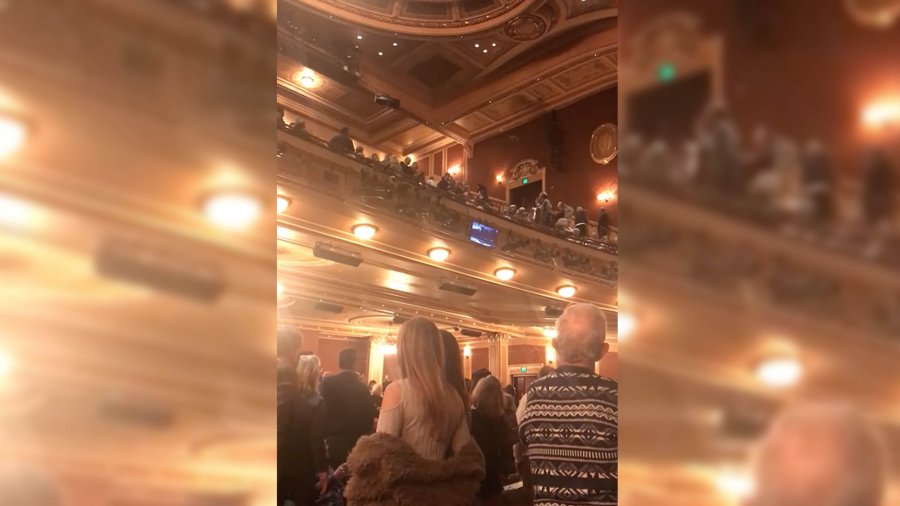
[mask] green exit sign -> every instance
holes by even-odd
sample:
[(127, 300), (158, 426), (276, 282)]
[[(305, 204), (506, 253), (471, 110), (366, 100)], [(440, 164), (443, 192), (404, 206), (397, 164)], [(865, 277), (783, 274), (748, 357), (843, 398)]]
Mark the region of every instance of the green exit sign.
[(670, 82), (674, 80), (677, 76), (677, 72), (676, 68), (674, 64), (670, 62), (666, 62), (661, 64), (658, 68), (657, 72), (658, 78), (662, 82)]
[(522, 182), (523, 185), (528, 183), (528, 178), (524, 178), (523, 177)]
[(527, 367), (520, 367), (520, 372), (523, 373), (527, 373)]

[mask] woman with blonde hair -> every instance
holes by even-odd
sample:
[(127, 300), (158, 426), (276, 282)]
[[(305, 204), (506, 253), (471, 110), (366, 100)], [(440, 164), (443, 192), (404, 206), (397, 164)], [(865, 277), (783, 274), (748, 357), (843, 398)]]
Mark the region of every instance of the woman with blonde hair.
[(417, 317), (409, 320), (400, 327), (398, 338), (398, 358), (402, 378), (391, 383), (385, 393), (375, 435), (361, 438), (348, 459), (351, 477), (345, 492), (349, 506), (384, 504), (440, 504), (448, 506), (471, 505), (484, 473), (483, 456), (469, 434), (463, 400), (446, 379), (444, 342), (438, 328), (428, 319)]
[(317, 498), (326, 491), (328, 466), (324, 434), (326, 410), (324, 399), (318, 394), (317, 389), (321, 372), (320, 359), (314, 355), (304, 355), (299, 358), (297, 369), (297, 387), (292, 397), (288, 430), (289, 445), (285, 448), (296, 455), (296, 464), (289, 469), (278, 471), (287, 473), (293, 492), (291, 499), (297, 506), (313, 505)]
[(471, 413), (472, 419), (472, 434), (479, 446), (485, 458), (485, 477), (480, 486), (479, 497), (490, 505), (499, 500), (503, 490), (501, 478), (503, 474), (504, 463), (512, 458), (512, 443), (509, 432), (509, 428), (504, 418), (504, 404), (503, 391), (499, 380), (493, 376), (487, 376), (478, 383), (473, 391), (472, 396), (474, 408)]

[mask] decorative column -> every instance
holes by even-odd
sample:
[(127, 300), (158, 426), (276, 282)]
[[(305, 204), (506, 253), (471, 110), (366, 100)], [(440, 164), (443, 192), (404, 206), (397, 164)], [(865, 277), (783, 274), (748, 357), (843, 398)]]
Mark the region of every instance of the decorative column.
[(368, 368), (368, 376), (367, 380), (374, 380), (379, 383), (383, 381), (384, 363), (384, 357), (382, 349), (383, 340), (373, 337), (370, 338)]
[(489, 345), (489, 362), (490, 370), (500, 381), (504, 386), (509, 383), (508, 358), (508, 349), (509, 335), (496, 333), (498, 334), (493, 334), (488, 337)]

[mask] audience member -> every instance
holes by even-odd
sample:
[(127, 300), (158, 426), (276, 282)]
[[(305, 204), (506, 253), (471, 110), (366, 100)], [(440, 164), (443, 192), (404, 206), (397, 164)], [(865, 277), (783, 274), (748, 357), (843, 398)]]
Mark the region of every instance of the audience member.
[(352, 474), (345, 492), (350, 505), (417, 504), (440, 504), (457, 505), (470, 504), (484, 476), (483, 456), (469, 433), (463, 401), (445, 378), (445, 352), (441, 335), (436, 326), (427, 319), (417, 317), (409, 320), (400, 327), (398, 338), (398, 358), (403, 378), (390, 384), (385, 394), (376, 434), (363, 438), (347, 460)]
[(443, 366), (446, 381), (459, 395), (465, 407), (468, 408), (468, 389), (466, 388), (463, 370), (463, 366), (462, 353), (455, 337), (449, 332), (445, 330), (440, 331), (445, 354)]
[(556, 323), (557, 337), (552, 340), (560, 365), (555, 371), (533, 382), (528, 392), (524, 416), (520, 428), (522, 440), (527, 447), (534, 487), (534, 506), (613, 505), (617, 504), (617, 382), (594, 373), (595, 364), (609, 349), (605, 342), (606, 322), (602, 309), (590, 304), (574, 304), (567, 308)]
[(893, 170), (887, 157), (881, 149), (873, 149), (868, 153), (864, 169), (863, 196), (863, 203), (864, 213), (867, 225), (874, 228), (880, 225), (893, 213), (894, 181)]
[(502, 493), (503, 485), (504, 464), (512, 455), (511, 450), (513, 442), (509, 438), (510, 430), (504, 418), (503, 394), (499, 380), (492, 376), (488, 376), (481, 380), (473, 391), (472, 430), (472, 435), (483, 453), (485, 461), (485, 477), (481, 484), (478, 496), (489, 504), (496, 503)]
[(832, 219), (833, 177), (831, 163), (823, 145), (818, 140), (811, 140), (807, 146), (804, 160), (803, 175), (804, 190), (811, 209), (809, 210), (815, 223), (826, 223)]
[(370, 391), (371, 398), (373, 403), (377, 410), (380, 410), (383, 401), (382, 390), (382, 386), (376, 383), (372, 387)]
[(823, 403), (791, 406), (776, 417), (760, 444), (755, 456), (755, 491), (747, 506), (804, 506), (808, 505), (849, 506), (879, 506), (883, 504), (887, 481), (884, 442), (871, 424), (850, 405)]
[(610, 220), (609, 216), (604, 208), (601, 208), (600, 214), (598, 218), (598, 239), (605, 240), (609, 238), (610, 233), (611, 229), (610, 224)]
[(339, 366), (342, 372), (327, 377), (322, 381), (320, 389), (327, 407), (326, 441), (328, 446), (329, 463), (335, 469), (345, 462), (348, 454), (361, 436), (371, 433), (376, 415), (376, 409), (372, 402), (370, 393), (358, 374), (354, 369), (357, 361), (357, 350), (350, 348), (341, 351), (339, 355)]
[(278, 328), (276, 337), (277, 369), (277, 479), (276, 489), (278, 504), (283, 505), (286, 500), (293, 496), (294, 490), (288, 471), (298, 467), (297, 456), (290, 451), (292, 413), (298, 384), (296, 370), (302, 347), (302, 336), (296, 328), (288, 326), (282, 326)]
[(493, 375), (488, 369), (484, 368), (479, 368), (472, 373), (471, 381), (472, 383), (470, 391), (474, 391), (474, 389), (477, 385), (479, 381), (486, 377)]
[(350, 132), (348, 127), (343, 127), (328, 143), (328, 148), (338, 153), (345, 154), (353, 154), (355, 150), (353, 142), (350, 136)]
[(579, 238), (588, 238), (588, 221), (587, 214), (585, 210), (582, 206), (578, 206), (575, 212), (574, 218), (575, 222), (575, 227), (578, 231)]
[(300, 357), (296, 372), (298, 380), (292, 406), (286, 445), (278, 451), (285, 450), (293, 463), (286, 469), (278, 469), (280, 477), (289, 481), (291, 490), (288, 497), (297, 506), (313, 506), (317, 498), (325, 492), (327, 486), (328, 466), (324, 435), (326, 419), (326, 407), (324, 399), (316, 392), (321, 374), (320, 361), (315, 355), (305, 355)]

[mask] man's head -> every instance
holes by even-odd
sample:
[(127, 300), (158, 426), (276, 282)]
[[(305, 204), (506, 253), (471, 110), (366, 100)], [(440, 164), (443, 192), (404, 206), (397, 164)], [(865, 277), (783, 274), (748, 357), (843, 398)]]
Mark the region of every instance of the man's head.
[(277, 354), (278, 358), (288, 361), (289, 363), (296, 364), (300, 355), (302, 344), (302, 335), (297, 329), (291, 326), (282, 325), (277, 329)]
[(341, 351), (339, 355), (339, 366), (341, 370), (354, 370), (358, 357), (356, 349), (352, 348), (348, 348)]
[(349, 127), (345, 126), (341, 128), (340, 133), (345, 136), (349, 136), (350, 132), (350, 131)]
[(755, 461), (756, 493), (750, 504), (754, 506), (880, 506), (886, 485), (883, 443), (873, 426), (850, 405), (828, 403), (824, 404), (806, 404), (788, 408), (775, 419), (757, 450)]
[(570, 305), (556, 321), (557, 336), (553, 341), (553, 346), (556, 350), (560, 365), (575, 365), (593, 369), (594, 364), (608, 351), (609, 345), (605, 343), (606, 329), (606, 319), (601, 309), (595, 305), (584, 303)]

